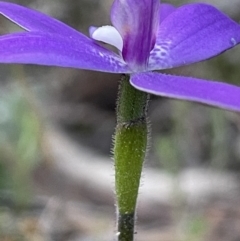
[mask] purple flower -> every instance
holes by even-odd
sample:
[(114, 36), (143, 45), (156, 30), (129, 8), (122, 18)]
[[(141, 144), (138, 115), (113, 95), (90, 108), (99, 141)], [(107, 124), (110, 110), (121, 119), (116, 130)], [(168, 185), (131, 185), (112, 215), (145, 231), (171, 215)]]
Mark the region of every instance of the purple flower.
[[(200, 102), (233, 110), (240, 111), (240, 88), (229, 84), (187, 77), (168, 75), (150, 71), (166, 69), (193, 63), (208, 59), (234, 46), (240, 42), (240, 26), (218, 10), (212, 6), (199, 3), (189, 4), (176, 8), (168, 4), (160, 4), (159, 0), (114, 0), (111, 11), (111, 19), (113, 26), (91, 27), (89, 31), (91, 39), (57, 20), (38, 12), (12, 3), (0, 2), (0, 13), (27, 31), (0, 36), (0, 63), (20, 63), (67, 67), (100, 71), (105, 72), (131, 74), (130, 84), (140, 90), (157, 95)], [(111, 51), (104, 47), (100, 41), (116, 47), (117, 52)]]

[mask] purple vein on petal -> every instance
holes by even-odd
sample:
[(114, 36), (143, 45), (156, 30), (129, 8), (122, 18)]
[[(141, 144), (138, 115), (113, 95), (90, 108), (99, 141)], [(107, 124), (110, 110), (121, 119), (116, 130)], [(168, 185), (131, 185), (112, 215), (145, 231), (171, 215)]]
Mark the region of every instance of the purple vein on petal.
[(100, 71), (104, 72), (121, 73), (129, 73), (129, 70), (126, 64), (118, 55), (96, 44), (92, 41), (87, 39), (87, 41), (80, 41), (76, 39), (68, 39), (55, 34), (46, 34), (34, 32), (29, 33), (28, 32), (11, 34), (0, 37), (0, 63), (10, 63), (33, 64), (53, 66), (67, 67)]
[(135, 74), (131, 76), (130, 83), (136, 88), (142, 91), (156, 95), (185, 100), (198, 102), (218, 107), (236, 111), (240, 111), (240, 87), (214, 81), (211, 81), (188, 77), (168, 75), (157, 73), (145, 73)]
[(233, 47), (240, 42), (240, 25), (235, 22), (215, 8), (213, 6), (205, 4), (196, 3), (194, 4), (188, 4), (178, 8), (163, 21), (160, 27), (155, 47), (151, 54), (149, 62), (149, 69), (155, 69), (170, 68), (193, 63), (205, 60), (215, 56)]
[(155, 43), (157, 30), (159, 22), (159, 14), (160, 0), (130, 0), (114, 0), (111, 11), (111, 20), (113, 25), (118, 31), (123, 39), (124, 44), (122, 54), (125, 61), (135, 70), (142, 70), (146, 69), (147, 61), (148, 63), (149, 54), (153, 47)]
[(62, 35), (63, 36), (71, 38), (72, 37), (81, 38), (85, 38), (85, 36), (79, 32), (70, 27), (63, 23), (53, 18), (42, 13), (16, 4), (4, 2), (0, 2), (0, 14), (4, 15), (8, 19), (24, 29), (28, 31), (33, 31), (48, 32)]

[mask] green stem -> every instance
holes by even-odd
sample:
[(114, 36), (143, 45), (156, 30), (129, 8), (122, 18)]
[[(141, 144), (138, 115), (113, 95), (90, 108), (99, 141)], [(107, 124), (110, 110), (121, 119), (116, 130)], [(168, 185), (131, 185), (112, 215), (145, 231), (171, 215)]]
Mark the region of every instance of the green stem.
[(148, 95), (132, 87), (129, 82), (129, 76), (123, 75), (120, 85), (119, 92), (119, 97), (117, 105), (117, 124), (115, 136), (114, 150), (115, 172), (115, 183), (117, 204), (118, 236), (118, 241), (133, 241), (134, 237), (135, 212), (143, 162), (145, 158), (147, 145), (148, 129), (146, 113), (147, 115)]

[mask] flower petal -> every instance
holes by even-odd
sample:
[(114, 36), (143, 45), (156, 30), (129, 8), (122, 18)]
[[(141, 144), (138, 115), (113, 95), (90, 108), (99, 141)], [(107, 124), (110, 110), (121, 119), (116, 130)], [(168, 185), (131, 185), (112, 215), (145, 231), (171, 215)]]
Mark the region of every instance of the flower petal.
[(59, 21), (53, 18), (42, 13), (16, 4), (4, 2), (0, 2), (0, 14), (4, 15), (7, 18), (11, 21), (15, 23), (19, 26), (28, 31), (32, 31), (49, 32), (59, 34), (63, 36), (71, 38), (71, 37), (82, 38), (80, 37), (85, 38), (85, 36), (79, 32)]
[(98, 45), (91, 40), (86, 41), (82, 41), (75, 39), (64, 38), (58, 35), (52, 34), (46, 34), (34, 32), (26, 32), (22, 33), (6, 35), (0, 37), (0, 63), (14, 63), (33, 64), (55, 66), (68, 67), (93, 70), (116, 73), (129, 73), (129, 70), (125, 62), (116, 54)]
[(151, 54), (149, 62), (149, 70), (157, 69), (170, 68), (205, 60), (217, 55), (226, 50), (233, 47), (240, 42), (240, 25), (239, 25), (228, 17), (212, 6), (205, 4), (194, 4), (188, 4), (181, 7), (176, 10), (163, 21), (160, 27), (155, 47)]
[(203, 80), (195, 78), (178, 76), (167, 75), (158, 73), (153, 73), (149, 72), (149, 73), (134, 74), (130, 80), (131, 84), (136, 88), (142, 91), (156, 95), (185, 100), (198, 102), (219, 107), (224, 108), (231, 110), (240, 111), (240, 87), (223, 83), (213, 81)]
[[(171, 4), (162, 3), (160, 6), (160, 23), (169, 15), (176, 10), (176, 7)], [(159, 26), (160, 28), (160, 25)]]
[(145, 70), (148, 60), (150, 52), (154, 46), (156, 38), (156, 36), (159, 20), (159, 12), (160, 0), (130, 0), (115, 0), (112, 6), (111, 13), (111, 20), (114, 26), (119, 32), (123, 39), (123, 49), (122, 54), (124, 59), (132, 68), (135, 71)]

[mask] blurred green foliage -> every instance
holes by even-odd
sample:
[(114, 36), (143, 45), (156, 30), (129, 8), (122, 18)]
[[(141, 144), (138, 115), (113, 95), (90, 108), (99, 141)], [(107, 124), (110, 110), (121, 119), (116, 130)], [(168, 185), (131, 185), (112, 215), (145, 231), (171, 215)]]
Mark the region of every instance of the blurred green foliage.
[(12, 192), (14, 201), (17, 206), (25, 205), (29, 201), (31, 190), (31, 175), (33, 170), (40, 158), (40, 153), (39, 149), (41, 136), (39, 120), (36, 114), (25, 95), (22, 86), (16, 85), (6, 94), (1, 94), (0, 97), (0, 142), (0, 190), (11, 190)]
[(200, 216), (195, 216), (191, 218), (190, 217), (186, 224), (185, 233), (183, 240), (184, 241), (200, 241), (204, 240), (204, 235), (205, 237), (207, 230), (208, 232), (208, 226), (207, 221), (204, 217)]
[(155, 148), (160, 160), (161, 166), (172, 174), (176, 174), (182, 168), (203, 165), (219, 169), (239, 169), (240, 157), (238, 150), (239, 146), (238, 138), (239, 138), (240, 129), (238, 113), (229, 112), (215, 108), (207, 107), (197, 104), (188, 102), (176, 101), (171, 101), (170, 116), (171, 122), (171, 126), (166, 133), (159, 133), (156, 139)]

